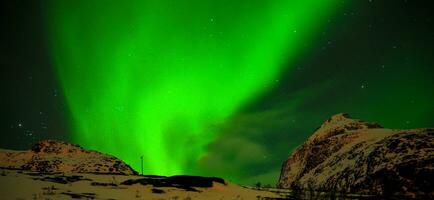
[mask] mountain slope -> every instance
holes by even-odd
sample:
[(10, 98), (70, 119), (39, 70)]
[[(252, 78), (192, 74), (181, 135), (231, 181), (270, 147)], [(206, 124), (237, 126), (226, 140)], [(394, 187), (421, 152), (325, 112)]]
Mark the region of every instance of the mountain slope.
[(14, 169), (53, 173), (57, 172), (68, 173), (86, 173), (109, 174), (116, 174), (129, 175), (138, 174), (132, 168), (122, 161), (112, 156), (107, 155), (94, 151), (86, 150), (77, 145), (67, 143), (59, 141), (49, 140), (45, 140), (37, 143), (29, 151), (22, 151), (0, 150), (0, 168), (7, 169)]
[(278, 185), (281, 188), (298, 188), (341, 192), (383, 195), (397, 195), (416, 198), (427, 196), (433, 197), (434, 191), (434, 129), (423, 129), (401, 130), (386, 129), (377, 124), (351, 119), (345, 114), (337, 114), (328, 120), (303, 144), (295, 151), (283, 165)]

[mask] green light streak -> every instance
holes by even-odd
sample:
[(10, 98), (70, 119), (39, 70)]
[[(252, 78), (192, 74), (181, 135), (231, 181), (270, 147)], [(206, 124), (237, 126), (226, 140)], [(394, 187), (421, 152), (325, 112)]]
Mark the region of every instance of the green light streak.
[(222, 122), (244, 105), (271, 87), (286, 63), (291, 61), (298, 54), (337, 4), (337, 1), (306, 0), (244, 1), (225, 0), (215, 1), (208, 0), (182, 1), (171, 0), (147, 1), (94, 1), (84, 0), (66, 1), (52, 0), (47, 3), (48, 22), (51, 38), (53, 62), (56, 67), (72, 117), (75, 129), (74, 140), (83, 146), (118, 156), (138, 170), (140, 166), (140, 155), (144, 156), (146, 173), (169, 175), (189, 172), (190, 167), (205, 153), (204, 147), (216, 136), (209, 127)]

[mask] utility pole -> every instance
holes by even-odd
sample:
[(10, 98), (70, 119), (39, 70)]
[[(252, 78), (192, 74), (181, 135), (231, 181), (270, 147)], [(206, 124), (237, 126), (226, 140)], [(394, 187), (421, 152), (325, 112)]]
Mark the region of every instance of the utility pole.
[(143, 155), (139, 158), (141, 158), (141, 175), (143, 175)]

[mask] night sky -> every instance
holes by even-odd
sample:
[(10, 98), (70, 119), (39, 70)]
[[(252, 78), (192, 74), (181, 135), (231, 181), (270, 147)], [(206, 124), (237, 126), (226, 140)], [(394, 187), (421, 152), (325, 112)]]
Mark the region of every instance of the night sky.
[[(327, 2), (310, 0), (295, 4), (277, 0), (266, 3), (259, 1), (246, 1), (217, 3), (210, 1), (190, 1), (186, 5), (172, 1), (161, 1), (168, 3), (143, 4), (138, 1), (133, 5), (111, 1), (102, 5), (97, 1), (87, 4), (83, 1), (30, 1), (26, 2), (8, 1), (2, 3), (1, 63), (2, 111), (0, 148), (26, 149), (40, 139), (57, 139), (78, 143), (85, 147), (118, 156), (135, 167), (142, 152), (147, 160), (148, 173), (167, 175), (180, 173), (219, 176), (238, 183), (251, 184), (258, 182), (275, 185), (283, 161), (331, 115), (342, 112), (349, 113), (352, 117), (377, 122), (385, 127), (401, 129), (408, 128), (434, 127), (434, 45), (433, 16), (434, 5), (431, 1), (389, 0), (331, 1)], [(152, 12), (142, 12), (142, 8)]]

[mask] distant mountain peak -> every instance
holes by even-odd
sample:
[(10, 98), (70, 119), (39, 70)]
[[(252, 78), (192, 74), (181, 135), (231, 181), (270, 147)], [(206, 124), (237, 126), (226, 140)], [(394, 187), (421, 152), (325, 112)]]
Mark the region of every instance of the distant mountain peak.
[(340, 121), (344, 120), (349, 119), (351, 118), (349, 114), (347, 113), (339, 113), (334, 115), (329, 119), (329, 123), (330, 121), (331, 123)]
[(67, 152), (71, 153), (73, 152), (80, 151), (84, 152), (87, 150), (85, 150), (81, 147), (78, 145), (55, 140), (41, 140), (32, 146), (30, 150), (34, 152), (35, 153), (58, 153)]
[(311, 139), (315, 140), (322, 139), (353, 131), (361, 129), (366, 129), (383, 128), (382, 126), (377, 123), (370, 122), (366, 122), (362, 120), (356, 119), (352, 119), (349, 114), (345, 113), (339, 113), (334, 115), (323, 123), (315, 132), (311, 138)]

